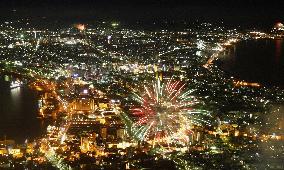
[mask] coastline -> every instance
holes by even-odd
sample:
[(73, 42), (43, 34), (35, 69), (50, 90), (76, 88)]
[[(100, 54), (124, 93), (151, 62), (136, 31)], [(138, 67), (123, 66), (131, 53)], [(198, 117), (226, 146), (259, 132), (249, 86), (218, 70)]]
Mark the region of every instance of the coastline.
[[(227, 43), (229, 40), (225, 43), (222, 44), (222, 49), (216, 51), (209, 57), (207, 62), (202, 66), (212, 73), (213, 66), (217, 66), (216, 65), (215, 61), (223, 57), (222, 53), (231, 50), (232, 46), (237, 45), (243, 42), (248, 45), (241, 45), (238, 53), (242, 54), (236, 58), (239, 58), (244, 55), (243, 59), (238, 59), (238, 67), (236, 64), (236, 69), (234, 74), (227, 72), (232, 72), (231, 68), (223, 69), (218, 66), (218, 68), (224, 72), (226, 72), (228, 76), (232, 78), (233, 83), (235, 87), (247, 86), (254, 87), (277, 88), (284, 89), (283, 79), (281, 76), (283, 68), (283, 50), (284, 46), (282, 37), (280, 40), (278, 36), (266, 35), (262, 37), (252, 37), (248, 39), (240, 39), (232, 43)], [(253, 48), (257, 52), (248, 53), (246, 52), (247, 48)], [(243, 74), (243, 70), (249, 73), (249, 75)], [(276, 75), (280, 76), (280, 78), (276, 79)], [(255, 42), (257, 44), (252, 46)], [(264, 46), (261, 45), (266, 45), (264, 50)], [(246, 64), (248, 62), (251, 64)]]
[[(30, 141), (36, 140), (36, 139), (41, 137), (45, 130), (45, 124), (42, 120), (37, 118), (38, 114), (38, 94), (35, 90), (30, 88), (25, 82), (20, 87), (11, 88), (10, 83), (13, 80), (5, 81), (4, 76), (5, 74), (1, 74), (1, 93), (0, 97), (1, 111), (0, 111), (2, 119), (1, 122), (2, 124), (0, 141), (5, 135), (7, 139), (15, 141), (15, 144), (23, 144), (26, 139)], [(20, 133), (17, 129), (21, 129)]]
[[(229, 40), (222, 44), (221, 46), (222, 48), (211, 55), (207, 61), (203, 66), (205, 68), (209, 71), (211, 72), (210, 66), (214, 65), (214, 61), (215, 61), (220, 58), (220, 53), (227, 51), (231, 46), (235, 45), (243, 40), (237, 39), (229, 39)], [(242, 79), (238, 79), (234, 78), (231, 74), (231, 78), (233, 78), (233, 83), (235, 87), (240, 87), (244, 86), (251, 87), (262, 87), (263, 85), (258, 82), (249, 82)], [(220, 68), (217, 69), (221, 70)], [(254, 40), (256, 40), (255, 38)]]

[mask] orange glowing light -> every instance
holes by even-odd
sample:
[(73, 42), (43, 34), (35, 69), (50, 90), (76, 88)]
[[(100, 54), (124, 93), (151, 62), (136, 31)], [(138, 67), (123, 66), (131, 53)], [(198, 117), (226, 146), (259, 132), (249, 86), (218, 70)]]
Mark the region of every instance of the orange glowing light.
[(283, 28), (284, 26), (281, 22), (279, 22), (275, 24), (275, 28)]
[(262, 86), (258, 83), (253, 83), (242, 81), (233, 81), (234, 85), (237, 87), (245, 86), (254, 87), (260, 87)]
[(76, 24), (75, 26), (78, 30), (83, 31), (87, 28), (86, 27), (84, 24)]

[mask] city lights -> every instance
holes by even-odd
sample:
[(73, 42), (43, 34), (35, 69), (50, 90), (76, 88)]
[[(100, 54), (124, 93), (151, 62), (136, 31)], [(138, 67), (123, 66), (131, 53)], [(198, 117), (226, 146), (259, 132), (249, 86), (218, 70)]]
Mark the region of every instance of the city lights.
[[(43, 26), (36, 20), (30, 18), (0, 23), (0, 115), (0, 169), (134, 169), (283, 169), (284, 138), (283, 131), (284, 90), (281, 85), (282, 66), (283, 26), (280, 22), (269, 30), (246, 28), (202, 21), (156, 20), (150, 22), (136, 21), (132, 25), (123, 20), (114, 22), (98, 19), (89, 21), (83, 20), (57, 26), (60, 22), (56, 20)], [(250, 44), (257, 49), (257, 55), (245, 55)], [(261, 65), (261, 68), (254, 69), (260, 61), (270, 61)], [(251, 75), (254, 70), (262, 71), (260, 75)], [(40, 21), (49, 20), (43, 16)], [(272, 68), (264, 70), (270, 64)], [(264, 81), (267, 76), (272, 79)], [(276, 54), (272, 57), (264, 55)]]

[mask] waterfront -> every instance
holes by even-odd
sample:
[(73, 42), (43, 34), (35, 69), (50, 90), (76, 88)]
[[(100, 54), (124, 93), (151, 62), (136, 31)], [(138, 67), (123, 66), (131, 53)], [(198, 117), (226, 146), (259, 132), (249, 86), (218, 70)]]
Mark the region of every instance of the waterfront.
[(282, 76), (284, 72), (284, 55), (283, 51), (284, 47), (283, 39), (260, 39), (256, 40), (248, 40), (240, 42), (231, 47), (226, 51), (225, 55), (221, 57), (221, 68), (236, 78), (242, 79), (251, 82), (257, 82), (265, 85), (270, 86), (274, 85), (283, 87), (284, 83), (284, 77)]
[[(227, 72), (237, 78), (252, 82), (259, 82), (266, 85), (273, 85), (284, 86), (284, 77), (280, 75), (284, 72), (284, 55), (282, 51), (284, 45), (283, 40), (279, 39), (273, 40), (261, 39), (259, 40), (252, 40), (240, 42), (232, 46), (225, 51), (220, 58), (222, 62), (221, 67)], [(30, 89), (26, 87), (10, 89), (8, 83), (1, 79), (0, 82), (0, 110), (1, 117), (0, 122), (0, 139), (4, 139), (4, 135), (8, 139), (13, 139), (22, 144), (27, 139), (33, 140), (41, 135), (46, 129), (46, 124), (43, 120), (38, 118), (38, 94)], [(21, 128), (21, 131), (17, 130)]]
[[(215, 26), (209, 23), (202, 23), (182, 31), (159, 30), (155, 31), (134, 30), (121, 27), (119, 22), (104, 23), (100, 25), (77, 23), (68, 28), (51, 31), (47, 29), (37, 30), (30, 28), (15, 28), (7, 24), (2, 27), (3, 32), (2, 39), (3, 45), (0, 64), (1, 74), (11, 74), (14, 78), (4, 78), (6, 83), (2, 97), (3, 136), (7, 134), (7, 139), (15, 139), (18, 144), (23, 144), (26, 138), (31, 139), (25, 145), (18, 145), (4, 141), (0, 141), (0, 167), (14, 169), (165, 169), (283, 169), (284, 138), (283, 129), (283, 116), (284, 90), (277, 88), (267, 88), (261, 85), (247, 81), (240, 81), (225, 75), (214, 63), (224, 53), (225, 59), (237, 59), (227, 54), (237, 53), (236, 47), (243, 42), (267, 38), (274, 39), (280, 36), (257, 31), (244, 33), (236, 29), (228, 30), (221, 26)], [(15, 87), (21, 84), (21, 79), (28, 87), (10, 89), (8, 81)], [(43, 119), (47, 123), (54, 121), (48, 128), (41, 123)], [(243, 48), (245, 53), (248, 48)], [(280, 149), (275, 150), (274, 146)]]
[(3, 140), (6, 135), (6, 139), (12, 139), (19, 143), (23, 143), (27, 138), (29, 141), (41, 136), (45, 129), (45, 126), (42, 120), (37, 118), (38, 116), (38, 107), (37, 92), (33, 91), (27, 87), (25, 87), (10, 89), (9, 83), (1, 79), (0, 82), (0, 113), (1, 117), (0, 122), (0, 140)]

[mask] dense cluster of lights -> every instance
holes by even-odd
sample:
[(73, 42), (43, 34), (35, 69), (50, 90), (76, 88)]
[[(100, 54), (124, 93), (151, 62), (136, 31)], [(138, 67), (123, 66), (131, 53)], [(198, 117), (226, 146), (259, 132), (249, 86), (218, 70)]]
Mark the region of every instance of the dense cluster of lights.
[[(247, 144), (235, 146), (229, 139), (233, 136), (237, 138), (251, 138), (248, 150), (257, 146), (253, 142), (258, 140), (265, 142), (282, 140), (281, 129), (281, 122), (278, 127), (272, 122), (260, 121), (260, 113), (240, 110), (234, 111), (223, 109), (231, 105), (231, 101), (236, 100), (235, 105), (256, 108), (268, 107), (272, 100), (283, 102), (284, 91), (262, 88), (259, 84), (240, 81), (235, 81), (233, 77), (229, 80), (216, 66), (213, 62), (236, 43), (242, 40), (264, 38), (277, 38), (282, 34), (283, 24), (278, 23), (274, 30), (274, 34), (263, 33), (257, 30), (243, 34), (235, 29), (228, 30), (205, 23), (191, 29), (186, 29), (181, 32), (167, 30), (153, 31), (132, 30), (120, 27), (116, 21), (106, 26), (104, 22), (95, 26), (89, 25), (77, 24), (67, 29), (61, 29), (56, 31), (14, 28), (7, 23), (1, 26), (0, 38), (3, 42), (0, 46), (0, 52), (3, 59), (0, 63), (6, 71), (16, 72), (37, 79), (37, 83), (30, 85), (39, 91), (52, 91), (52, 95), (43, 98), (43, 108), (54, 108), (53, 103), (50, 107), (47, 99), (52, 99), (59, 103), (58, 118), (65, 116), (54, 128), (48, 127), (46, 137), (41, 144), (41, 150), (48, 162), (59, 169), (69, 169), (68, 161), (72, 161), (80, 158), (80, 153), (88, 153), (89, 158), (97, 160), (97, 166), (111, 165), (116, 166), (112, 161), (98, 161), (113, 156), (113, 149), (120, 158), (119, 164), (126, 160), (123, 156), (132, 154), (132, 147), (138, 149), (135, 153), (139, 154), (141, 147), (136, 141), (131, 141), (129, 137), (142, 142), (144, 152), (155, 150), (163, 150), (163, 158), (174, 162), (177, 169), (194, 169), (195, 164), (183, 158), (181, 153), (187, 152), (189, 148), (200, 152), (191, 156), (209, 155), (223, 152), (214, 139), (222, 139), (230, 149), (240, 149), (245, 152)], [(120, 100), (124, 102), (125, 97), (128, 93), (129, 87), (146, 79), (154, 72), (174, 72), (182, 81), (172, 78), (166, 82), (157, 78), (155, 81), (133, 89), (133, 98), (136, 102), (131, 101), (130, 112), (121, 112), (125, 106), (120, 107)], [(202, 104), (195, 95), (200, 96), (208, 108), (218, 114), (219, 109), (224, 111), (218, 120), (218, 126), (204, 127), (211, 124), (211, 115), (207, 110), (198, 109)], [(80, 95), (86, 95), (82, 98), (76, 95), (74, 84), (90, 84), (95, 88), (99, 88), (106, 91), (91, 94), (89, 90), (83, 90)], [(94, 102), (85, 102), (85, 96), (96, 99), (112, 99), (110, 103), (103, 101), (93, 107)], [(261, 133), (259, 129), (264, 126), (269, 127), (277, 127), (270, 131)], [(192, 81), (197, 89), (188, 89), (187, 80)], [(99, 124), (98, 131), (90, 133), (89, 128)], [(44, 79), (54, 80), (54, 85), (46, 83)], [(12, 80), (11, 88), (21, 85)], [(275, 151), (277, 146), (272, 145), (268, 150)], [(140, 162), (136, 160), (127, 160), (129, 164)], [(86, 114), (88, 109), (88, 115), (80, 117), (76, 115)], [(275, 120), (283, 121), (278, 115)], [(72, 131), (74, 127), (82, 132)], [(240, 165), (245, 165), (241, 157)], [(120, 123), (119, 114), (124, 121)], [(129, 136), (124, 133), (125, 126)], [(49, 112), (41, 117), (48, 117)], [(172, 156), (166, 157), (169, 151)], [(64, 153), (59, 152), (64, 147)], [(175, 157), (176, 152), (171, 151), (177, 151), (179, 155)], [(200, 68), (202, 64), (206, 69)], [(283, 146), (278, 150), (283, 151)]]

